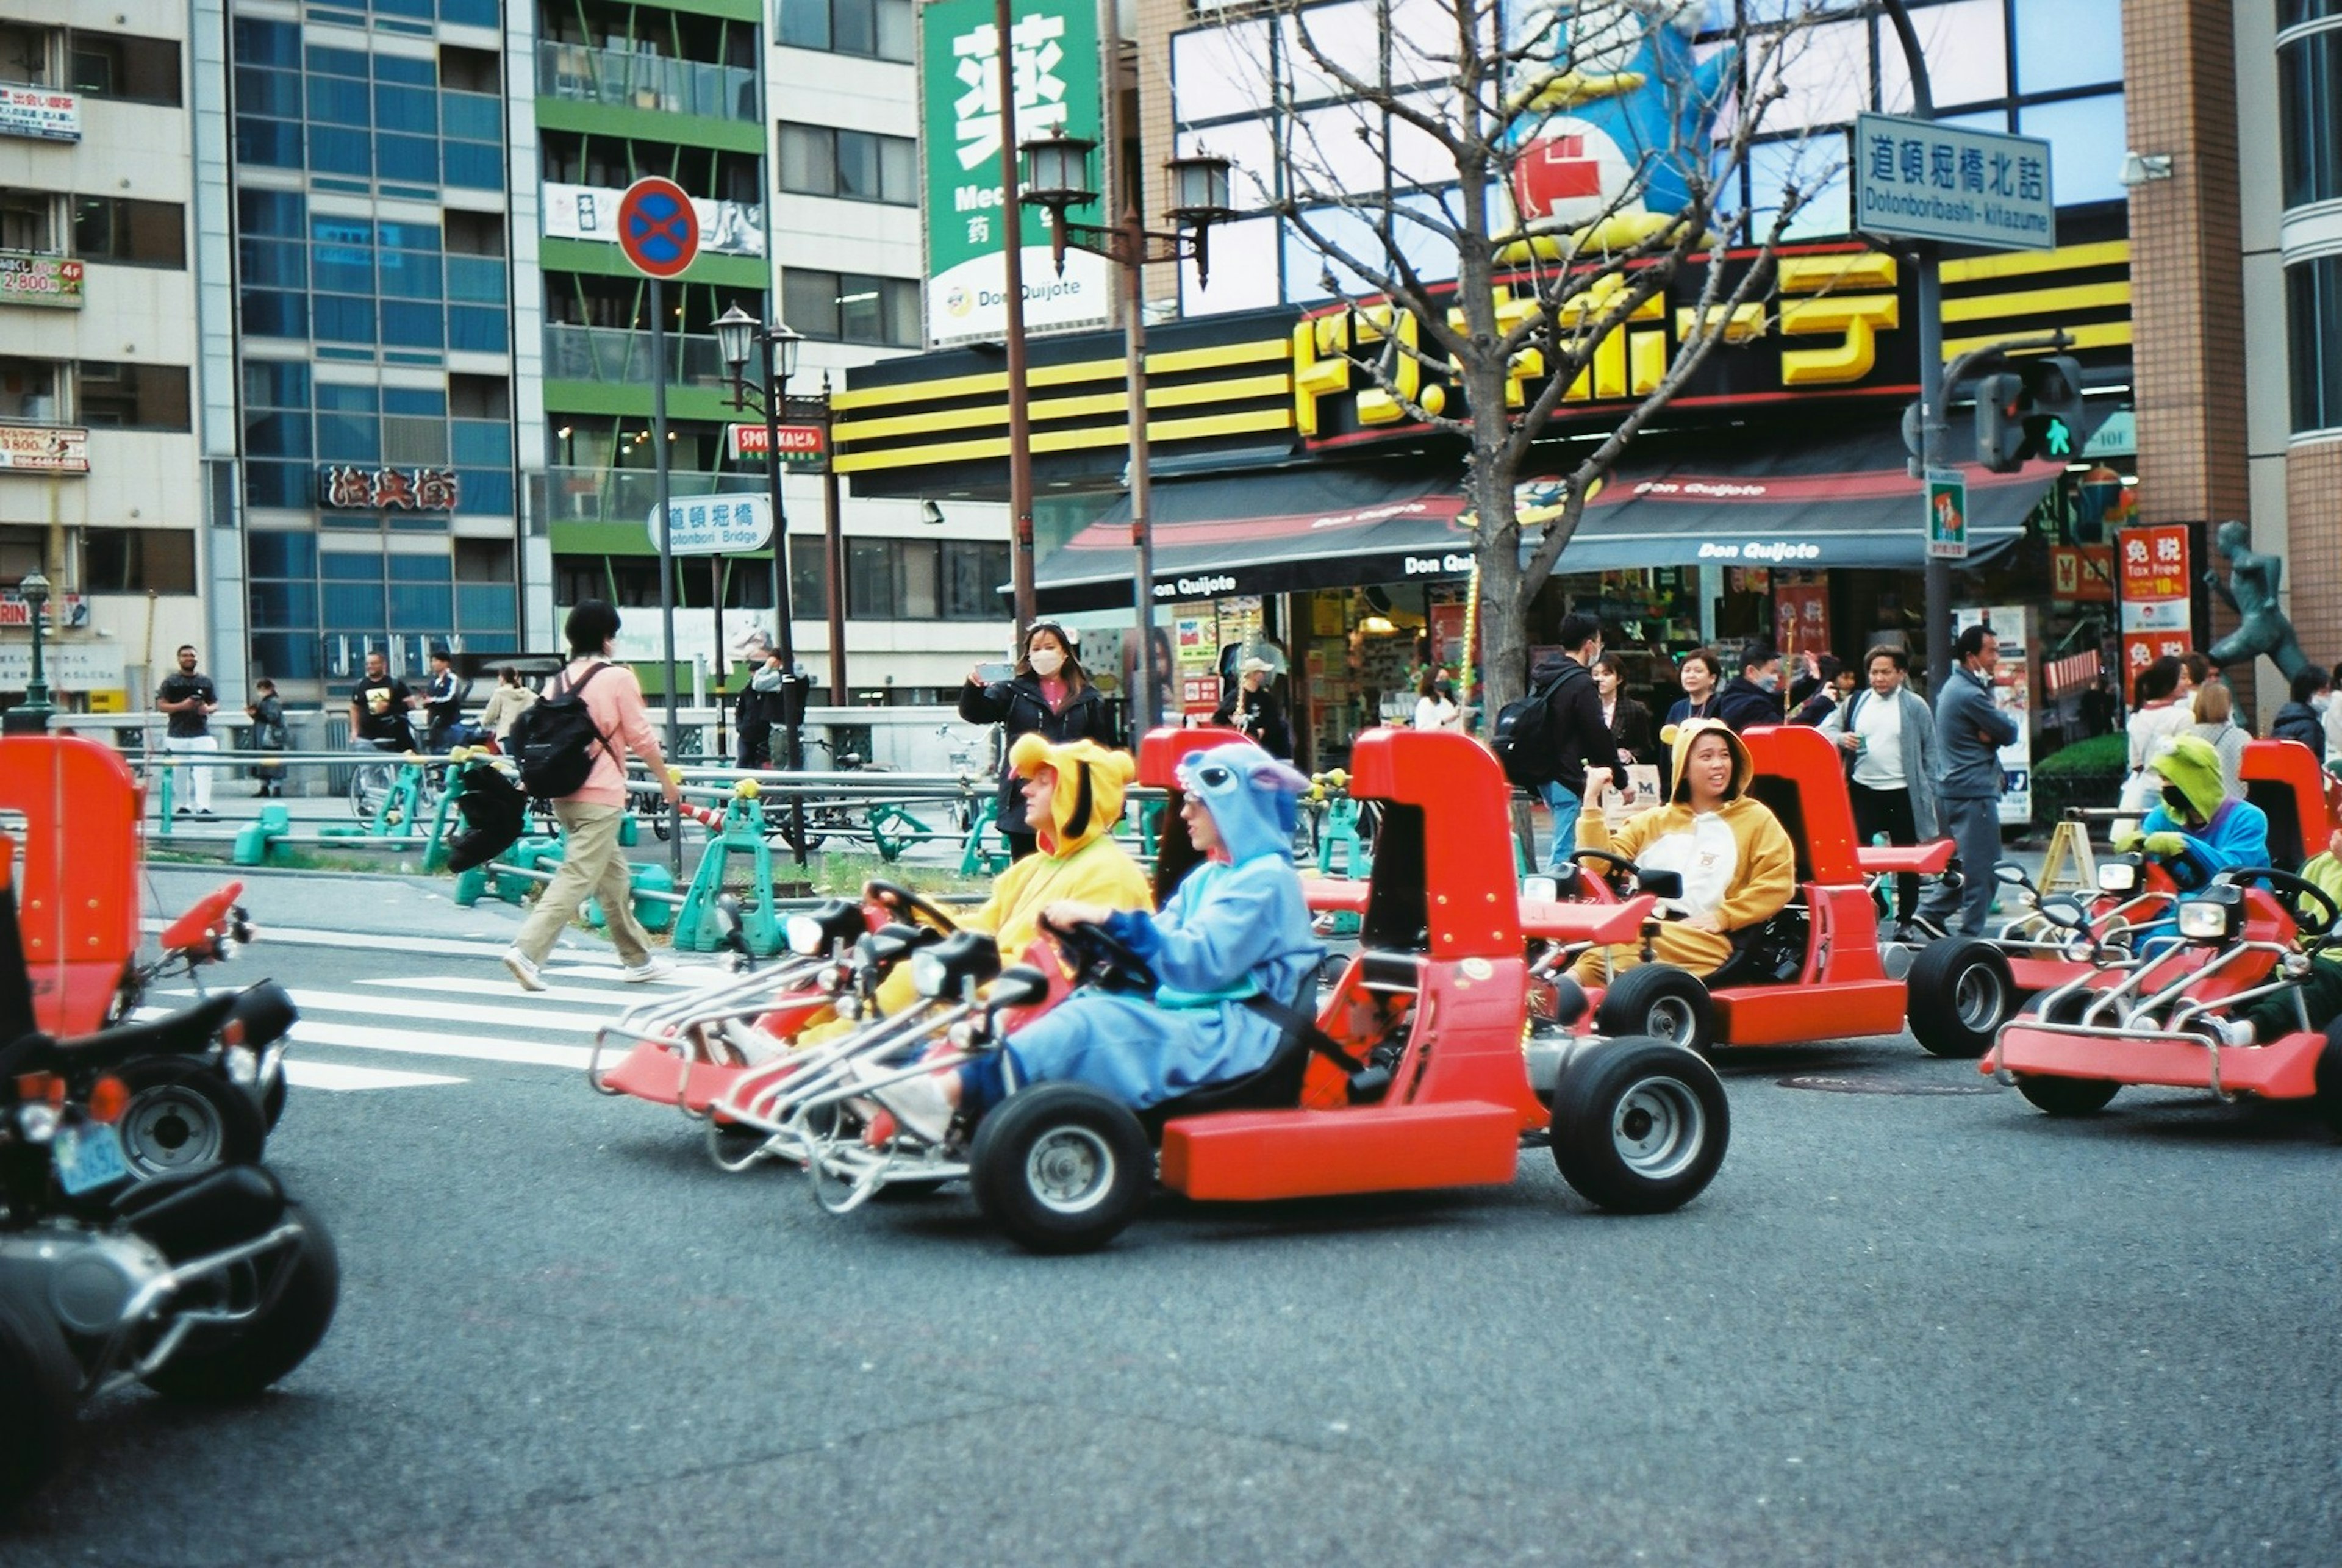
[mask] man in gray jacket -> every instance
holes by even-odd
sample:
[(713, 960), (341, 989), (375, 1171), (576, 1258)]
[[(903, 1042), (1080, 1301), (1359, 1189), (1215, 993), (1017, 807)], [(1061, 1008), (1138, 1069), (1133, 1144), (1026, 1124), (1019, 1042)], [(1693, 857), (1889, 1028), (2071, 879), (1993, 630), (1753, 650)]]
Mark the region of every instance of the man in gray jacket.
[(1997, 751), (2017, 737), (2017, 721), (1997, 706), (1992, 680), (1999, 660), (1997, 636), (1981, 623), (1962, 630), (1955, 644), (1957, 665), (1936, 700), (1935, 714), (1938, 812), (1943, 831), (1955, 840), (1962, 877), (1956, 887), (1947, 877), (1931, 889), (1919, 913), (1922, 918), (1949, 930), (1956, 904), (1960, 934), (1983, 935), (1994, 894), (2000, 844), (1998, 808), (2003, 775)]

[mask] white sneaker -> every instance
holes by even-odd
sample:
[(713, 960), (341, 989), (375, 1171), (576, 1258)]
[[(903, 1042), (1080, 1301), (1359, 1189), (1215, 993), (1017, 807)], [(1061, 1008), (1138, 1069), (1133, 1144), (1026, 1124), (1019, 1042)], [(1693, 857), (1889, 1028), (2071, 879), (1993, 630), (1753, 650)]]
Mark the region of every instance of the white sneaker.
[(675, 972), (672, 964), (656, 954), (648, 954), (641, 964), (624, 966), (621, 978), (627, 983), (640, 984), (672, 975)]
[(515, 947), (506, 951), (503, 956), (503, 963), (523, 989), (529, 992), (542, 992), (546, 988), (537, 964)]
[(2242, 1019), (2215, 1021), (2215, 1028), (2230, 1046), (2250, 1046), (2259, 1044), (2254, 1024)]
[[(871, 1091), (872, 1097), (892, 1114), (902, 1129), (930, 1144), (943, 1143), (956, 1111), (936, 1074), (927, 1073)], [(867, 1083), (888, 1076), (899, 1069), (876, 1064), (866, 1058), (850, 1063), (847, 1075), (857, 1083)]]

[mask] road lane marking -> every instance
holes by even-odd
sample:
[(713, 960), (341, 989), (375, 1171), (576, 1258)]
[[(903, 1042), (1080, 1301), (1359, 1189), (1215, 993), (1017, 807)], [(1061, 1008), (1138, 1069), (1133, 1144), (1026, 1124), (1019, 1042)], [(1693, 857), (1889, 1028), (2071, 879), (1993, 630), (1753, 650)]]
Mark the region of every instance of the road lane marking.
[[(407, 1031), (304, 1019), (295, 1024), (291, 1035), (295, 1044), (549, 1068), (582, 1073), (592, 1058), (590, 1047), (435, 1035)], [(615, 1064), (616, 1053), (606, 1058)]]
[[(546, 1003), (575, 1003), (610, 1008), (613, 1017), (630, 1007), (655, 1000), (663, 1004), (676, 1000), (679, 993), (650, 990), (647, 985), (626, 984), (612, 988), (552, 985), (538, 993), (523, 993), (513, 980), (436, 975), (365, 978), (356, 984), (376, 987), (499, 997), (516, 1002)], [(542, 972), (547, 975), (576, 974), (578, 971), (552, 968)], [(606, 973), (614, 977), (621, 972), (611, 968)]]
[[(288, 994), (300, 1013), (365, 1014), (373, 1016), (442, 1024), (466, 1024), (532, 1033), (591, 1034), (615, 1019), (616, 1012), (590, 1014), (520, 1006), (504, 1007), (288, 987)], [(197, 994), (190, 988), (164, 991), (160, 994), (191, 996)]]
[(286, 1082), (300, 1088), (340, 1092), (455, 1084), (469, 1082), (463, 1078), (289, 1058), (283, 1064)]

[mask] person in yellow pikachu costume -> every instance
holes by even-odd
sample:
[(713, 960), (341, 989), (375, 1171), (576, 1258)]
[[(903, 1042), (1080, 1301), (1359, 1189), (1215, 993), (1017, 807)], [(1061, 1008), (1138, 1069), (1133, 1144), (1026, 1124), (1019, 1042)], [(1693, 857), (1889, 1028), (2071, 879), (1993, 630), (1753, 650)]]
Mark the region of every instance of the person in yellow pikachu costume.
[[(1681, 897), (1660, 901), (1665, 918), (1653, 943), (1653, 958), (1705, 977), (1732, 955), (1732, 934), (1761, 924), (1786, 905), (1795, 891), (1795, 854), (1787, 834), (1768, 808), (1746, 793), (1755, 769), (1741, 738), (1718, 721), (1701, 719), (1681, 724), (1672, 738), (1671, 787), (1667, 804), (1632, 816), (1611, 835), (1600, 813), (1589, 811), (1579, 819), (1578, 844), (1627, 857), (1646, 871), (1676, 871), (1683, 880)], [(1580, 983), (1601, 984), (1607, 971), (1620, 971), (1641, 963), (1639, 944), (1589, 949), (1573, 971)]]
[[(1112, 834), (1136, 767), (1130, 754), (1086, 739), (1054, 745), (1037, 732), (1028, 732), (1013, 744), (1008, 757), (1011, 773), (1022, 779), (1027, 822), (1037, 835), (1038, 853), (1016, 863), (997, 878), (991, 899), (957, 921), (962, 929), (993, 933), (1005, 964), (1019, 963), (1039, 932), (1040, 913), (1051, 903), (1072, 899), (1119, 910), (1147, 911), (1153, 906), (1147, 877)], [(881, 1012), (890, 1016), (916, 1001), (906, 964), (897, 964), (879, 988), (876, 998)]]

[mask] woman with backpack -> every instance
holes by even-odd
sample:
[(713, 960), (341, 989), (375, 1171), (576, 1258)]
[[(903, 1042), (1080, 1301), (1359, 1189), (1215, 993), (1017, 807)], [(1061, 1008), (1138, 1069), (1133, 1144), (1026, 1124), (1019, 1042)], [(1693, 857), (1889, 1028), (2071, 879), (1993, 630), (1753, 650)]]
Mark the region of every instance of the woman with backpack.
[(633, 915), (630, 872), (617, 839), (626, 811), (626, 776), (621, 744), (647, 765), (670, 806), (680, 804), (680, 792), (669, 774), (636, 678), (630, 669), (609, 661), (621, 619), (609, 603), (588, 599), (571, 611), (565, 626), (571, 661), (513, 728), (513, 750), (531, 794), (552, 799), (554, 814), (564, 831), (565, 856), (503, 958), (505, 964), (525, 991), (545, 990), (539, 965), (588, 895), (597, 898), (628, 982), (643, 983), (670, 973), (671, 966), (651, 954), (646, 934)]
[[(1037, 733), (1055, 746), (1086, 738), (1113, 745), (1103, 700), (1084, 670), (1067, 633), (1055, 621), (1036, 620), (1026, 632), (1023, 654), (1009, 679), (987, 684), (973, 670), (960, 692), (957, 712), (969, 724), (1002, 724), (1005, 752), (1026, 734)], [(1016, 861), (1036, 852), (1036, 832), (1026, 822), (1021, 780), (1005, 769), (996, 805), (996, 824)]]

